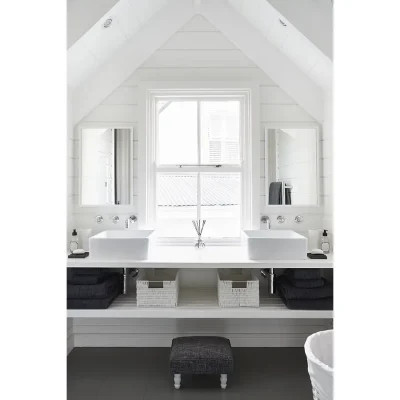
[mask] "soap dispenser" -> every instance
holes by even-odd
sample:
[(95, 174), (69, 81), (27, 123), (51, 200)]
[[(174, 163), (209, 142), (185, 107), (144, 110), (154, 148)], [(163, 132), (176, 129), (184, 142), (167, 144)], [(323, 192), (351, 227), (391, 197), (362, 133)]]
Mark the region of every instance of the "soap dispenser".
[(73, 251), (77, 250), (78, 248), (78, 235), (76, 229), (73, 229), (73, 231), (71, 237), (70, 244), (69, 242), (70, 248), (70, 252), (73, 253)]
[(330, 243), (329, 243), (327, 230), (324, 230), (322, 235), (321, 244), (321, 248), (324, 253), (327, 254), (330, 252)]

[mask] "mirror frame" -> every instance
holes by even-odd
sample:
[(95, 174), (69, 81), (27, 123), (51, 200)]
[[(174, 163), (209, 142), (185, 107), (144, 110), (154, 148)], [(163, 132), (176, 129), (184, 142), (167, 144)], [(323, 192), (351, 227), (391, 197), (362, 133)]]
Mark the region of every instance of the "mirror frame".
[[(268, 123), (264, 124), (265, 156), (264, 166), (265, 203), (262, 205), (266, 208), (267, 212), (291, 214), (295, 214), (302, 212), (306, 209), (313, 211), (320, 210), (321, 206), (320, 195), (321, 197), (320, 168), (320, 158), (321, 136), (321, 132), (320, 125), (316, 122), (284, 122), (280, 123), (276, 122), (277, 123)], [(268, 199), (267, 190), (269, 186), (268, 177), (268, 163), (267, 157), (269, 148), (268, 145), (268, 129), (316, 129), (316, 172), (317, 200), (316, 204), (302, 205), (268, 205)]]
[[(124, 213), (135, 212), (133, 198), (134, 190), (133, 186), (134, 182), (134, 171), (133, 167), (134, 161), (134, 137), (135, 125), (130, 124), (106, 122), (102, 123), (96, 122), (92, 123), (86, 122), (78, 125), (77, 130), (77, 136), (79, 139), (79, 174), (78, 178), (79, 190), (79, 198), (78, 209), (88, 211), (86, 212), (107, 213), (117, 213), (122, 214)], [(129, 166), (130, 180), (129, 197), (130, 199), (129, 204), (119, 205), (86, 205), (82, 204), (82, 139), (83, 129), (101, 129), (103, 128), (126, 129), (130, 129), (130, 137), (129, 141), (130, 145), (130, 162)]]

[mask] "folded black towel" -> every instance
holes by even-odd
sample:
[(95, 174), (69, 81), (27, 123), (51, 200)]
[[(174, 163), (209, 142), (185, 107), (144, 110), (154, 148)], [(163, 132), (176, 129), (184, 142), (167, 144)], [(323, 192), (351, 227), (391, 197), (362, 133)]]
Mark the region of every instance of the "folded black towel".
[(269, 199), (268, 204), (271, 205), (277, 205), (282, 204), (282, 182), (271, 182), (269, 188)]
[(309, 269), (304, 268), (300, 268), (298, 269), (285, 269), (284, 274), (291, 279), (304, 279), (302, 280), (311, 279), (320, 279), (321, 277), (321, 273), (320, 269), (313, 269), (309, 268)]
[(323, 278), (315, 279), (292, 279), (291, 277), (287, 277), (288, 279), (294, 287), (301, 288), (317, 288), (322, 286), (325, 284), (325, 280)]
[(109, 277), (101, 283), (95, 284), (91, 284), (83, 285), (81, 284), (77, 285), (71, 284), (67, 284), (67, 299), (99, 299), (108, 297), (110, 293), (114, 291), (116, 287), (120, 286), (122, 279), (120, 275), (114, 275)]
[(101, 268), (67, 268), (67, 283), (75, 285), (92, 285), (101, 283), (111, 276), (114, 276), (119, 273), (114, 270), (109, 270)]
[(116, 287), (114, 291), (105, 298), (101, 299), (67, 299), (67, 309), (107, 309), (121, 292), (122, 287)]
[(290, 281), (286, 276), (282, 275), (276, 279), (276, 284), (279, 288), (285, 298), (291, 300), (297, 300), (301, 299), (306, 300), (318, 299), (330, 297), (333, 297), (333, 285), (328, 282), (329, 281), (324, 281), (324, 285), (320, 287), (316, 288), (299, 288), (292, 285)]
[(326, 254), (317, 254), (307, 253), (308, 258), (311, 259), (327, 259), (327, 258)]
[(290, 205), (292, 204), (291, 195), (291, 188), (285, 188), (285, 205)]
[(288, 309), (299, 310), (333, 310), (333, 297), (329, 297), (325, 298), (311, 300), (303, 299), (294, 300), (290, 299), (286, 299), (284, 295), (280, 291), (278, 287), (278, 293), (282, 299), (284, 303)]

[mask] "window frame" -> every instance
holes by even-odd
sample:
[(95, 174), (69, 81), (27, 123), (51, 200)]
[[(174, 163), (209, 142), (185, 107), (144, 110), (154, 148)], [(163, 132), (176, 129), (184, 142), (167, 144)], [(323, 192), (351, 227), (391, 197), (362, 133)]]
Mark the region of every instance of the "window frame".
[[(187, 83), (189, 82), (169, 83), (165, 82), (159, 83), (154, 82), (139, 85), (139, 95), (141, 100), (139, 104), (139, 214), (141, 222), (140, 227), (155, 229), (157, 208), (156, 201), (156, 177), (158, 172), (185, 173), (216, 173), (241, 172), (241, 229), (258, 229), (259, 225), (260, 145), (260, 129), (255, 128), (259, 123), (259, 87), (253, 83), (231, 83), (227, 82), (206, 84), (202, 82)], [(240, 131), (241, 163), (230, 165), (226, 164), (219, 168), (211, 167), (176, 167), (157, 165), (157, 117), (156, 101), (163, 97), (173, 97), (177, 99), (214, 100), (216, 96), (241, 100), (241, 124)], [(193, 244), (193, 238), (159, 238), (159, 242), (166, 244)], [(214, 239), (207, 239), (207, 243), (217, 245), (235, 244), (240, 243), (240, 238), (228, 238)]]

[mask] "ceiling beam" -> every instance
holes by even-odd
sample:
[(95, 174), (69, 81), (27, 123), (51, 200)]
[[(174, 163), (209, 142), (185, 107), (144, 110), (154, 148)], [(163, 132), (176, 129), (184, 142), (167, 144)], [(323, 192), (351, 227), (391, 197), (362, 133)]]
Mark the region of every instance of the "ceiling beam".
[(126, 80), (130, 77), (133, 72), (160, 47), (194, 15), (194, 8), (193, 3), (183, 0), (170, 0), (167, 5), (152, 17), (121, 49), (117, 51), (102, 65), (94, 72), (80, 85), (74, 90), (73, 97), (73, 123), (74, 125), (80, 121)]
[(324, 102), (323, 91), (311, 78), (304, 73), (286, 56), (281, 52), (258, 31), (243, 15), (239, 13), (226, 1), (221, 1), (217, 2), (211, 1), (204, 2), (198, 9), (201, 14), (213, 24), (230, 40), (250, 59), (255, 63), (278, 85), (288, 94), (307, 112), (315, 119), (320, 122), (324, 120), (323, 106)]
[(331, 0), (268, 0), (269, 3), (280, 13), (326, 56), (331, 60), (333, 59), (333, 5)]

